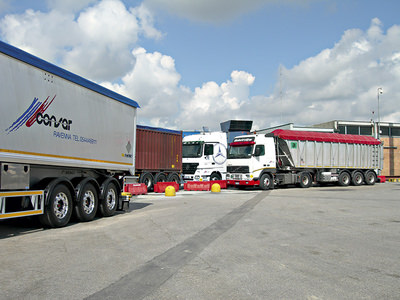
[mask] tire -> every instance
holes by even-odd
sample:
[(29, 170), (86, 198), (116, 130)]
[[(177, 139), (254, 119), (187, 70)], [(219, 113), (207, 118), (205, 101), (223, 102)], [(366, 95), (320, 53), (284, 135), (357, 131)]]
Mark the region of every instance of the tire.
[(56, 228), (66, 226), (70, 220), (72, 214), (73, 208), (73, 203), (71, 193), (66, 185), (61, 183), (56, 185), (48, 198), (48, 203), (46, 204), (44, 214), (39, 216), (39, 219), (42, 224), (49, 227), (54, 227)]
[(272, 189), (273, 187), (273, 181), (271, 175), (267, 174), (263, 174), (260, 179), (260, 188), (264, 190)]
[(167, 176), (163, 173), (157, 173), (154, 179), (154, 183), (162, 182), (166, 182), (167, 178)]
[(345, 172), (340, 173), (338, 180), (339, 185), (342, 186), (349, 186), (351, 181), (351, 177), (349, 173), (344, 171)]
[(210, 177), (210, 181), (215, 181), (223, 179), (221, 177), (218, 173), (212, 173)]
[(301, 172), (299, 176), (300, 176), (299, 186), (302, 188), (308, 188), (312, 185), (312, 181), (310, 173), (306, 172)]
[(98, 206), (98, 193), (95, 187), (90, 183), (86, 183), (80, 192), (79, 199), (75, 204), (74, 209), (75, 215), (80, 221), (85, 222), (93, 220), (96, 214)]
[(116, 183), (110, 182), (104, 190), (103, 199), (100, 199), (99, 206), (100, 212), (102, 216), (107, 217), (114, 215), (118, 205), (119, 195), (119, 190), (115, 184)]
[(362, 185), (363, 181), (364, 181), (363, 174), (359, 171), (355, 171), (352, 175), (351, 181), (354, 186), (358, 186)]
[(365, 183), (368, 185), (374, 185), (376, 183), (377, 179), (376, 173), (373, 171), (367, 171), (365, 174)]
[(179, 184), (180, 182), (180, 178), (178, 174), (176, 173), (170, 173), (167, 178), (167, 182), (174, 182)]
[(145, 183), (147, 187), (148, 191), (151, 191), (153, 187), (154, 183), (154, 178), (152, 174), (150, 173), (145, 173), (140, 176), (140, 183)]

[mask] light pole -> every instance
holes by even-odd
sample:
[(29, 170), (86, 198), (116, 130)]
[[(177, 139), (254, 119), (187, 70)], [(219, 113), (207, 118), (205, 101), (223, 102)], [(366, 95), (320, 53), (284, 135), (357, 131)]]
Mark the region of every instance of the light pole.
[(378, 132), (377, 136), (379, 140), (380, 138), (380, 94), (384, 93), (383, 92), (383, 90), (380, 86), (377, 90), (378, 107)]

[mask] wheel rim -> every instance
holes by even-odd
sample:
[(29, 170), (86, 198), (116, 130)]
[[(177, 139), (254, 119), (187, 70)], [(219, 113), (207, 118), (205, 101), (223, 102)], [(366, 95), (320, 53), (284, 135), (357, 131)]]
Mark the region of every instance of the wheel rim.
[(264, 186), (269, 187), (270, 183), (270, 180), (267, 176), (264, 180)]
[(69, 209), (68, 196), (64, 193), (61, 192), (57, 194), (54, 200), (54, 211), (55, 215), (58, 219), (62, 219), (65, 218), (68, 213)]
[(107, 193), (107, 205), (108, 209), (112, 210), (115, 206), (116, 202), (116, 193), (114, 189), (109, 189)]
[(346, 185), (350, 182), (350, 178), (349, 175), (345, 174), (345, 176), (344, 174), (342, 180), (343, 184), (347, 184)]
[(83, 208), (85, 213), (88, 214), (92, 213), (95, 205), (95, 196), (93, 192), (89, 190), (84, 193), (84, 195)]
[(372, 173), (368, 173), (366, 177), (368, 177), (366, 179), (369, 183), (373, 183), (375, 181), (375, 177)]
[(308, 185), (309, 181), (309, 180), (308, 176), (304, 175), (303, 178), (302, 182), (304, 186), (305, 185)]
[(148, 188), (150, 188), (152, 183), (152, 180), (150, 178), (146, 178), (145, 177), (144, 182)]
[(361, 174), (357, 174), (355, 178), (356, 183), (359, 184), (362, 182), (362, 178)]

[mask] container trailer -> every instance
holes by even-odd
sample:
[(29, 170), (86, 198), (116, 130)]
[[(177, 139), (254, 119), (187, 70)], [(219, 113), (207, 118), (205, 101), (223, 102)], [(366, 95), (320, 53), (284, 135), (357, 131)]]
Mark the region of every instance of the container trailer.
[(332, 133), (297, 131), (279, 129), (267, 134), (255, 134), (236, 137), (229, 147), (227, 166), (227, 183), (236, 187), (257, 186), (263, 189), (269, 189), (280, 185), (297, 184), (304, 188), (310, 187), (314, 182), (323, 183), (336, 182), (343, 187), (350, 184), (359, 185), (363, 184), (372, 185), (376, 182), (378, 173), (382, 168), (383, 155), (381, 142), (370, 136), (347, 135)]
[(73, 213), (80, 221), (88, 221), (93, 219), (97, 212), (104, 216), (109, 216), (122, 206), (119, 195), (124, 178), (135, 174), (136, 113), (138, 106), (137, 102), (118, 94), (5, 43), (0, 41), (0, 200), (0, 219), (38, 215), (41, 222), (48, 227), (61, 227), (68, 223)]
[(154, 185), (158, 182), (173, 182), (180, 183), (181, 179), (182, 165), (182, 131), (178, 131), (147, 126), (137, 125), (137, 129), (136, 134), (137, 138), (136, 145), (136, 173), (139, 178), (139, 183), (145, 183), (149, 191), (152, 190)]

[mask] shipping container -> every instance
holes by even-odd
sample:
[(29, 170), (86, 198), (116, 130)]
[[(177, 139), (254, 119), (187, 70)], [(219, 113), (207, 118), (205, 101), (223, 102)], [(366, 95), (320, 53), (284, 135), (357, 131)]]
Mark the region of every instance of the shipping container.
[(181, 182), (182, 162), (182, 131), (170, 130), (168, 129), (137, 125), (137, 129), (136, 134), (137, 138), (136, 145), (136, 155), (135, 159), (136, 169), (136, 173), (139, 177), (139, 182), (146, 184), (149, 190), (152, 190), (154, 184), (158, 182)]

